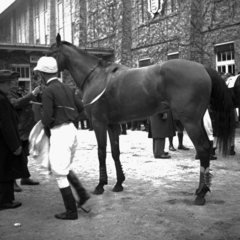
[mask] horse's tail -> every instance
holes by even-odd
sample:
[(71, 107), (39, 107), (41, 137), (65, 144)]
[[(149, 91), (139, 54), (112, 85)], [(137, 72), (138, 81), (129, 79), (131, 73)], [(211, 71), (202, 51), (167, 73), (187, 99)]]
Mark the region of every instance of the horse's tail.
[(213, 121), (213, 125), (215, 125), (215, 130), (217, 138), (217, 142), (219, 149), (222, 153), (222, 155), (227, 155), (227, 153), (230, 148), (232, 139), (233, 139), (235, 130), (235, 120), (233, 103), (232, 98), (228, 89), (224, 81), (218, 73), (213, 69), (205, 67), (211, 79), (212, 83), (212, 89), (210, 101), (210, 109), (212, 110), (214, 117)]

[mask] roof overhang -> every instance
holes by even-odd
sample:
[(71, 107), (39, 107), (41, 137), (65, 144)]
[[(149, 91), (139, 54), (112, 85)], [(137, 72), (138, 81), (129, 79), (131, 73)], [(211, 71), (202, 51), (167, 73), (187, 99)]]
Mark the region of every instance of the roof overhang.
[[(0, 50), (4, 50), (8, 52), (19, 51), (23, 51), (29, 54), (30, 53), (34, 52), (35, 53), (37, 52), (41, 54), (46, 54), (48, 51), (50, 47), (51, 46), (45, 45), (41, 45), (17, 44), (10, 44), (0, 43)], [(114, 52), (115, 51), (111, 49), (97, 48), (85, 48), (86, 51), (92, 54), (102, 56), (111, 56)]]

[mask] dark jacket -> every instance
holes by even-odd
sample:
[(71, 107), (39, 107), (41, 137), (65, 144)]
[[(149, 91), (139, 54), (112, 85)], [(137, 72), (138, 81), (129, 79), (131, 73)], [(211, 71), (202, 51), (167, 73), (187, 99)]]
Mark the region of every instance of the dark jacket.
[(22, 89), (17, 87), (13, 88), (9, 91), (7, 96), (15, 110), (17, 111), (18, 117), (18, 127), (19, 133), (21, 140), (28, 140), (28, 139), (30, 132), (36, 123), (35, 119), (34, 118), (34, 114), (32, 109), (32, 105), (30, 103), (31, 100), (35, 100), (35, 98), (33, 94), (32, 93), (28, 93)]
[(18, 132), (18, 128), (17, 115), (7, 97), (4, 93), (0, 91), (0, 181), (5, 181), (12, 180), (20, 178), (26, 178), (30, 176), (27, 167), (27, 159), (24, 153), (17, 156), (12, 153), (17, 150), (21, 145), (20, 137)]
[(175, 127), (174, 125), (172, 113), (170, 109), (166, 109), (164, 113), (168, 113), (167, 114), (167, 119), (163, 119), (163, 113), (160, 113), (157, 114), (150, 117), (150, 123), (149, 134), (149, 138), (164, 138), (171, 137), (175, 136)]
[(81, 101), (77, 97), (73, 89), (66, 85), (62, 83), (57, 79), (51, 81), (47, 84), (47, 88), (44, 89), (42, 97), (42, 105), (43, 109), (42, 116), (42, 122), (45, 127), (52, 128), (56, 126), (59, 126), (65, 123), (72, 123), (76, 124), (79, 112), (83, 111), (83, 105)]

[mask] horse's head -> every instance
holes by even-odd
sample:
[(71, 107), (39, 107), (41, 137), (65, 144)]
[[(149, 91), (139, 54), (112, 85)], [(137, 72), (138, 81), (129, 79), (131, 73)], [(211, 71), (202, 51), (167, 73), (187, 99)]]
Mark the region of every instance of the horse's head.
[(91, 54), (90, 54), (85, 50), (83, 50), (70, 43), (65, 41), (61, 41), (61, 36), (58, 34), (56, 38), (56, 43), (53, 44), (50, 48), (47, 54), (47, 56), (51, 56), (55, 58), (57, 62), (58, 66), (58, 71), (62, 71), (65, 69), (67, 69), (79, 87), (82, 87), (94, 70), (99, 66), (100, 62), (101, 62), (99, 58)]
[(56, 43), (52, 44), (47, 54), (47, 56), (51, 56), (55, 58), (57, 62), (58, 66), (58, 68), (59, 72), (65, 70), (63, 69), (67, 69), (67, 65), (64, 60), (63, 54), (61, 50), (61, 47), (62, 43), (60, 34), (58, 34), (56, 38)]

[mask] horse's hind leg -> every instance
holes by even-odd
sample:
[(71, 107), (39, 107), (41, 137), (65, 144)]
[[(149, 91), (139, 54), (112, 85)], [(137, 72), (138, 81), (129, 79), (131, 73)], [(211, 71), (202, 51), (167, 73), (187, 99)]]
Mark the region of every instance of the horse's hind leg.
[(114, 160), (116, 169), (117, 181), (117, 182), (113, 189), (114, 192), (119, 192), (123, 190), (123, 188), (122, 184), (125, 180), (125, 176), (123, 172), (120, 160), (120, 153), (119, 142), (120, 126), (117, 124), (110, 124), (108, 130), (111, 146), (112, 156)]
[(211, 178), (212, 176), (210, 172), (210, 160), (211, 144), (209, 140), (202, 122), (201, 125), (200, 125), (192, 123), (185, 123), (184, 125), (195, 147), (200, 159), (200, 173), (199, 186), (195, 193), (197, 196), (195, 200), (195, 205), (204, 205), (206, 201), (205, 196), (210, 189), (211, 183)]

